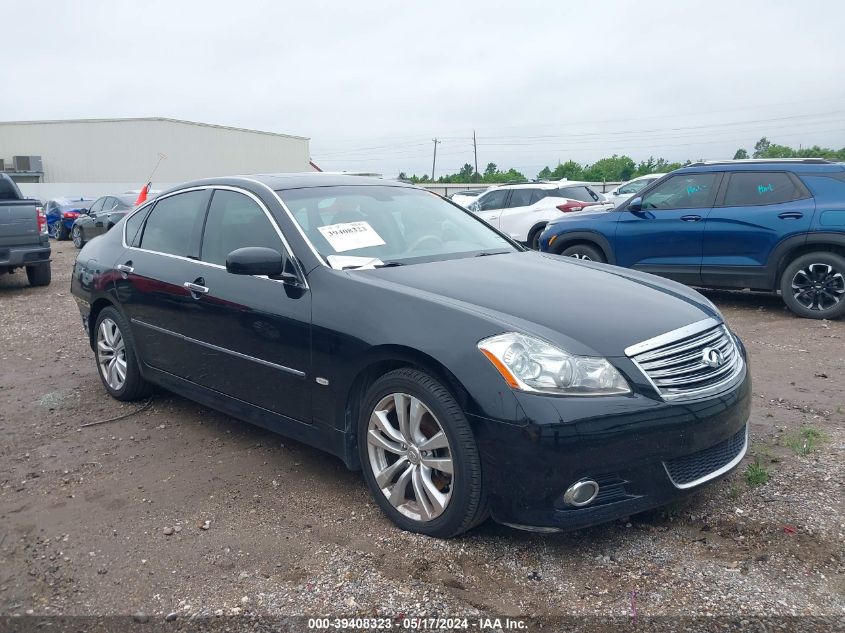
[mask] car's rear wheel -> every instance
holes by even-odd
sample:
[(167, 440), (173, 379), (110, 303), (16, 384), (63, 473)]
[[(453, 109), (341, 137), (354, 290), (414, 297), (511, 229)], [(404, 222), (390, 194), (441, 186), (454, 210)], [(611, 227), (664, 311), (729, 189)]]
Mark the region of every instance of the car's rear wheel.
[(589, 261), (601, 262), (602, 263), (606, 261), (603, 254), (596, 247), (586, 244), (578, 244), (565, 248), (561, 253), (561, 255)]
[(122, 401), (131, 401), (147, 396), (150, 391), (150, 385), (141, 376), (132, 336), (125, 319), (115, 307), (103, 308), (97, 317), (94, 334), (95, 340), (95, 351), (98, 373), (105, 388), (112, 397)]
[(539, 250), (540, 246), (540, 237), (543, 231), (546, 227), (546, 225), (542, 225), (537, 227), (533, 228), (528, 236), (527, 245), (533, 250)]
[(61, 222), (55, 222), (48, 225), (48, 237), (55, 239), (59, 239), (59, 233)]
[(383, 375), (368, 390), (361, 407), (358, 431), (358, 443), (365, 479), (376, 501), (388, 517), (402, 529), (443, 538), (452, 537), (473, 527), (485, 519), (487, 510), (482, 483), (480, 457), (469, 425), (463, 412), (449, 391), (430, 374), (411, 368), (401, 368)]
[(26, 266), (26, 272), (29, 284), (32, 286), (48, 286), (51, 282), (51, 266), (49, 262), (41, 264)]
[(62, 241), (67, 240), (69, 236), (69, 231), (67, 227), (63, 223), (59, 223), (57, 231), (57, 240)]
[(828, 251), (821, 251), (799, 256), (787, 266), (781, 276), (780, 283), (781, 295), (788, 308), (801, 317), (819, 319), (833, 319), (845, 315), (845, 257)]
[(71, 232), (73, 243), (76, 248), (80, 249), (84, 246), (85, 242), (84, 235), (80, 226), (74, 225)]

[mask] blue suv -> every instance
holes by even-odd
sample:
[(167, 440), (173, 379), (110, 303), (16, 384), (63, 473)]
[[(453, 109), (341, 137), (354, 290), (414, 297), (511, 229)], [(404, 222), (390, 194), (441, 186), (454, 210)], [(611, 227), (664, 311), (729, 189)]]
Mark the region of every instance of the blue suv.
[(707, 162), (695, 163), (668, 174), (611, 212), (585, 212), (563, 217), (549, 224), (540, 239), (540, 250), (551, 253), (618, 265), (660, 275), (694, 286), (779, 291), (786, 305), (799, 316), (816, 319), (841, 317), (845, 312), (845, 164), (819, 159), (780, 159)]

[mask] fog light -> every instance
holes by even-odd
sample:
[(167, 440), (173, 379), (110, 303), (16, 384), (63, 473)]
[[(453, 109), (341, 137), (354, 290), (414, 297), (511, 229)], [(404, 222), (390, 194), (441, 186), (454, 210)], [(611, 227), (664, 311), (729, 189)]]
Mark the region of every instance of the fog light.
[(576, 507), (581, 507), (589, 504), (594, 501), (599, 491), (599, 485), (594, 480), (581, 480), (569, 487), (564, 494), (564, 502), (568, 505)]

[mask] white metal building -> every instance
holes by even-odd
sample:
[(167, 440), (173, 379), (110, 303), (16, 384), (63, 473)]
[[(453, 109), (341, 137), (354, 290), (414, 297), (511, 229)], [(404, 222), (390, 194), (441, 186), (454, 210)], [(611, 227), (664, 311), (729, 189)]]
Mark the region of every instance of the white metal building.
[(309, 139), (304, 137), (163, 118), (134, 118), (43, 121), (0, 122), (0, 168), (18, 182), (25, 194), (45, 198), (66, 195), (96, 196), (139, 188), (144, 185), (162, 154), (162, 159), (153, 178), (153, 188), (159, 190), (191, 179), (238, 174), (310, 171)]

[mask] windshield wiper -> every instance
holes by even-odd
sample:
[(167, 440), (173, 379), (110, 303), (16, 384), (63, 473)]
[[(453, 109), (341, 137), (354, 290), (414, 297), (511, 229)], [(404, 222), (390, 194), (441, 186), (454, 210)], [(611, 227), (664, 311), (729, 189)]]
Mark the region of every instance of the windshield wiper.
[(512, 251), (503, 250), (501, 251), (484, 251), (479, 253), (475, 255), (475, 257), (479, 257), (495, 255), (501, 254), (505, 254), (510, 252)]
[(405, 265), (403, 262), (397, 261), (389, 261), (374, 265), (375, 268), (392, 267), (402, 266)]

